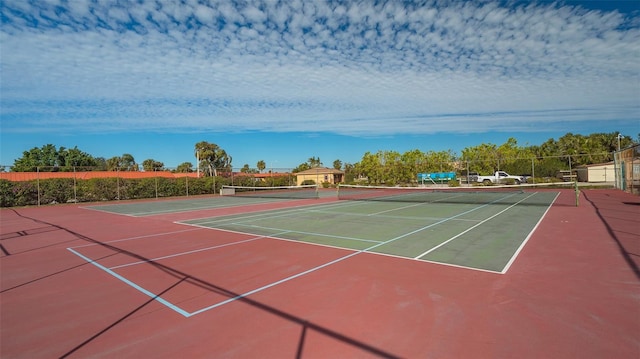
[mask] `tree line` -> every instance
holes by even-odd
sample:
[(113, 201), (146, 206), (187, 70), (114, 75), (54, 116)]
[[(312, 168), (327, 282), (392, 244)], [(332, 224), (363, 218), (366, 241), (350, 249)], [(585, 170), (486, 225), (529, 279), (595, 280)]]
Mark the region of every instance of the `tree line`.
[(345, 169), (347, 181), (361, 179), (373, 184), (383, 184), (391, 185), (416, 182), (418, 173), (455, 172), (464, 177), (470, 172), (488, 175), (498, 170), (503, 170), (515, 175), (525, 175), (539, 177), (556, 177), (559, 171), (570, 170), (578, 166), (613, 161), (613, 153), (620, 148), (625, 148), (638, 143), (630, 137), (617, 135), (619, 133), (597, 133), (586, 135), (568, 133), (558, 139), (550, 139), (539, 145), (519, 145), (515, 138), (510, 138), (501, 145), (486, 143), (464, 148), (459, 157), (451, 151), (428, 151), (412, 150), (402, 153), (395, 151), (379, 151), (375, 153), (366, 152), (359, 163), (345, 165)]
[[(457, 171), (464, 175), (467, 171), (487, 174), (499, 169), (516, 174), (529, 174), (534, 167), (538, 176), (552, 176), (558, 170), (584, 165), (613, 161), (612, 152), (638, 143), (631, 138), (614, 132), (585, 135), (568, 133), (558, 139), (550, 139), (539, 145), (520, 145), (515, 138), (510, 138), (503, 144), (484, 143), (464, 148), (459, 156), (451, 150), (443, 151), (423, 151), (416, 149), (402, 153), (392, 150), (380, 150), (374, 153), (366, 152), (359, 162), (352, 164), (343, 162), (338, 159), (333, 162), (333, 168), (343, 170), (348, 181), (365, 178), (372, 183), (402, 183), (414, 181), (418, 173), (429, 172)], [(163, 163), (154, 159), (146, 159), (139, 165), (133, 156), (127, 153), (109, 158), (95, 157), (77, 148), (56, 147), (50, 143), (39, 148), (36, 147), (24, 152), (22, 157), (15, 160), (11, 170), (15, 172), (36, 171), (72, 171), (95, 170), (118, 171), (155, 171), (166, 170)], [(192, 162), (184, 162), (175, 168), (174, 172), (200, 172), (206, 176), (217, 176), (222, 172), (229, 173), (233, 171), (231, 155), (215, 143), (200, 141), (194, 145), (195, 168)], [(324, 165), (319, 157), (310, 157), (307, 161), (302, 163), (291, 171), (295, 173)], [(245, 173), (262, 173), (266, 168), (265, 160), (259, 160), (254, 168), (246, 164), (239, 170)]]

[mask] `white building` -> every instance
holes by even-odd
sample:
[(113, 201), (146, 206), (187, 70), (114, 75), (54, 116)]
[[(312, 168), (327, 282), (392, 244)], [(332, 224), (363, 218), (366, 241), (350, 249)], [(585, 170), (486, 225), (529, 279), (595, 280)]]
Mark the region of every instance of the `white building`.
[(579, 182), (611, 182), (615, 181), (615, 167), (614, 162), (607, 162), (607, 163), (587, 165), (585, 166), (580, 166), (576, 168), (577, 176)]

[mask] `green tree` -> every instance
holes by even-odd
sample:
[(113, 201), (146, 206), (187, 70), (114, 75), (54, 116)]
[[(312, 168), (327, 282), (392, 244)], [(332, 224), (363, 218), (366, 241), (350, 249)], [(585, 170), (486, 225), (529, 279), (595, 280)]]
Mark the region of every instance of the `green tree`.
[(122, 164), (122, 168), (126, 171), (137, 171), (139, 170), (139, 166), (135, 161), (133, 155), (126, 153), (124, 154), (123, 154), (121, 158)]
[(15, 160), (11, 170), (17, 172), (36, 171), (39, 167), (41, 171), (52, 171), (54, 167), (58, 167), (57, 159), (58, 156), (56, 147), (50, 143), (39, 148), (35, 147), (28, 151), (24, 151), (22, 157)]
[(190, 162), (184, 162), (177, 166), (177, 167), (175, 171), (179, 173), (189, 173), (193, 172), (193, 164)]
[(450, 150), (446, 151), (429, 151), (424, 155), (426, 163), (425, 170), (427, 172), (448, 172), (456, 170), (456, 157), (454, 153)]
[(355, 181), (357, 177), (357, 174), (355, 169), (355, 165), (350, 163), (345, 163), (343, 167), (344, 167), (345, 177), (345, 182), (347, 183), (351, 183)]
[(295, 173), (301, 172), (312, 168), (311, 167), (309, 164), (310, 163), (304, 162), (306, 163), (302, 163), (293, 169), (292, 172)]
[(323, 165), (319, 157), (310, 157), (308, 160), (309, 165), (313, 168), (315, 167), (319, 167)]
[(363, 156), (360, 162), (356, 163), (356, 170), (360, 176), (367, 178), (367, 182), (370, 184), (380, 184), (383, 180), (383, 170), (382, 153), (383, 152), (379, 151), (373, 155), (371, 152), (367, 151)]
[(256, 169), (250, 168), (251, 167), (247, 164), (243, 164), (245, 165), (241, 168), (240, 172), (250, 174), (254, 174), (260, 172)]
[(144, 171), (150, 171), (148, 172), (157, 171), (163, 171), (164, 169), (164, 163), (151, 159), (145, 159), (142, 164)]
[(560, 160), (553, 163), (563, 163), (562, 169), (568, 169), (570, 159), (572, 166), (583, 165), (606, 162), (613, 160), (612, 153), (617, 150), (619, 139), (621, 148), (634, 144), (634, 141), (628, 136), (622, 136), (618, 139), (619, 134), (616, 131), (611, 133), (594, 133), (586, 136), (577, 134), (569, 133), (564, 135), (557, 140), (553, 139), (549, 139), (539, 146), (531, 146), (527, 149), (529, 153), (538, 158), (551, 157), (556, 157)]
[(109, 171), (113, 171), (120, 170), (121, 164), (121, 158), (118, 156), (114, 156), (114, 157), (107, 159), (106, 162), (107, 170)]
[(333, 168), (337, 170), (341, 170), (342, 166), (342, 161), (341, 161), (338, 159), (336, 159), (333, 163)]
[(313, 168), (317, 167), (321, 167), (323, 165), (319, 157), (310, 157), (307, 161), (306, 163), (302, 163), (292, 170), (295, 173), (304, 171)]
[(467, 163), (470, 171), (477, 172), (484, 174), (490, 174), (499, 169), (500, 164), (499, 163), (498, 147), (494, 144), (486, 144), (484, 143), (479, 145), (465, 148), (460, 152), (462, 153), (461, 160)]
[(418, 178), (417, 177), (418, 173), (426, 172), (427, 159), (425, 153), (417, 149), (407, 151), (402, 154), (400, 159), (403, 165), (403, 171), (402, 176), (403, 182), (411, 182)]
[(62, 147), (61, 146), (58, 152), (58, 158), (62, 163), (69, 171), (74, 169), (80, 171), (92, 168), (98, 165), (97, 160), (87, 153), (80, 150), (76, 147), (69, 149)]
[(99, 158), (95, 158), (96, 164), (95, 170), (104, 171), (108, 170), (107, 169), (107, 165), (106, 160), (104, 157), (97, 157)]
[(227, 171), (230, 172), (232, 167), (232, 157), (227, 154), (226, 151), (221, 148), (216, 144), (205, 141), (197, 142), (194, 150), (197, 159), (199, 157), (200, 165), (206, 169), (206, 173), (210, 176), (217, 176), (219, 170)]
[(139, 171), (139, 165), (135, 161), (134, 157), (130, 154), (125, 153), (121, 156), (115, 156), (111, 158), (106, 160), (106, 166), (108, 171)]
[(80, 150), (76, 147), (69, 149), (62, 147), (58, 149), (53, 144), (47, 144), (39, 148), (35, 147), (28, 151), (24, 151), (22, 157), (14, 161), (14, 165), (11, 168), (12, 171), (20, 172), (29, 171), (55, 171), (62, 170), (73, 171), (74, 167), (91, 166), (96, 166), (97, 162), (92, 156)]

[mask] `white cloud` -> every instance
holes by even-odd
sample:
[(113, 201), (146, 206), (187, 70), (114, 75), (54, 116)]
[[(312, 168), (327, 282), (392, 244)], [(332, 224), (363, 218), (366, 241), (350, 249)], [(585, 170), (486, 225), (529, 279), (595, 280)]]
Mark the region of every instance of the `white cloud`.
[(138, 129), (216, 129), (225, 124), (235, 130), (296, 131), (323, 131), (356, 135), (391, 133), (479, 132), (490, 130), (533, 131), (549, 124), (600, 121), (611, 118), (634, 121), (638, 120), (640, 91), (640, 33), (638, 17), (556, 5), (504, 8), (495, 3), (454, 2), (444, 7), (439, 1), (422, 6), (392, 1), (378, 5), (369, 2), (338, 4), (320, 1), (252, 2), (245, 6), (229, 2), (189, 3), (179, 6), (172, 2), (135, 2), (126, 7), (78, 1), (58, 5), (7, 1), (1, 12), (6, 20), (0, 30), (2, 77), (2, 118), (11, 122), (3, 131), (30, 131), (44, 115), (54, 120), (51, 130), (72, 131)]

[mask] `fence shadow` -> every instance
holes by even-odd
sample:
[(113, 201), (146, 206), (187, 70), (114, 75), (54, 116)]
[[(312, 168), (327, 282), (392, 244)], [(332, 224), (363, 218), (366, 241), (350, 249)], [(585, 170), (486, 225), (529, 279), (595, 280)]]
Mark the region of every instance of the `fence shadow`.
[[(621, 240), (618, 233), (626, 233), (637, 236), (637, 240), (640, 240), (640, 233), (637, 232), (637, 229), (640, 224), (640, 220), (635, 223), (631, 223), (629, 227), (635, 229), (634, 233), (625, 232), (620, 228), (615, 228), (607, 218), (616, 218), (615, 216), (616, 212), (623, 211), (626, 206), (640, 206), (640, 202), (634, 202), (620, 201), (617, 209), (605, 208), (599, 200), (595, 197), (592, 198), (591, 194), (587, 191), (583, 191), (583, 196), (595, 209), (598, 216), (605, 226), (608, 232), (617, 245), (621, 254), (638, 279), (640, 280), (640, 269), (638, 263), (640, 260), (640, 253), (634, 253), (632, 249), (628, 247), (628, 244)], [(633, 212), (637, 214), (637, 208), (631, 207)], [(638, 259), (634, 259), (634, 257), (638, 257)]]
[[(89, 337), (67, 352), (60, 356), (60, 358), (67, 358), (119, 324), (153, 302), (157, 298), (185, 281), (211, 292), (231, 298), (296, 324), (300, 326), (301, 330), (295, 359), (304, 359), (304, 348), (308, 330), (314, 331), (380, 358), (399, 358), (401, 357), (333, 330), (247, 297), (215, 284), (168, 266), (155, 262), (151, 259), (140, 255), (100, 241), (76, 232), (65, 227), (23, 215), (14, 210), (20, 217), (57, 228), (70, 234), (79, 239), (111, 250), (118, 254), (126, 255), (139, 261), (144, 261), (158, 269), (176, 278), (176, 282), (171, 284), (153, 298), (140, 305)], [(12, 290), (39, 280), (45, 279), (79, 267), (75, 266), (62, 271), (56, 272), (33, 281), (27, 282), (9, 289)]]

